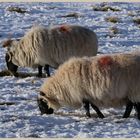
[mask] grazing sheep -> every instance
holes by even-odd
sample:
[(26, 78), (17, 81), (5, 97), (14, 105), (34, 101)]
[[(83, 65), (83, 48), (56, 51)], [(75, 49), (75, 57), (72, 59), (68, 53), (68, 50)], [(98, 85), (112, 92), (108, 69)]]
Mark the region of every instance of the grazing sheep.
[[(42, 26), (33, 27), (30, 31), (26, 33), (24, 37), (23, 37), (18, 41), (14, 40), (14, 41), (10, 40), (6, 41), (3, 45), (3, 47), (8, 47), (6, 55), (9, 55), (9, 57), (5, 56), (10, 59), (8, 61), (6, 58), (7, 65), (11, 65), (13, 64), (17, 66), (26, 67), (30, 67), (34, 68), (38, 67), (39, 71), (39, 75), (42, 75), (42, 67), (40, 66), (46, 66), (45, 68), (48, 75), (50, 75), (49, 70), (49, 66), (53, 67), (54, 68), (58, 68), (58, 66), (68, 59), (73, 56), (79, 57), (86, 56), (94, 56), (97, 54), (98, 46), (98, 42), (96, 34), (92, 31), (86, 28), (81, 26), (71, 25), (60, 25), (62, 26), (58, 26), (50, 28), (46, 28)], [(15, 73), (14, 69), (10, 69), (10, 67), (8, 67), (8, 69)], [(11, 66), (12, 68), (15, 66)]]
[[(133, 106), (136, 108), (138, 119), (140, 119), (140, 60), (140, 53), (127, 53), (123, 54), (122, 52), (117, 54), (113, 54), (103, 55), (91, 57), (76, 58), (72, 58), (59, 67), (59, 68), (53, 76), (47, 79), (47, 81), (41, 86), (40, 93), (38, 100), (40, 110), (44, 112), (50, 114), (54, 112), (49, 109), (57, 109), (61, 107), (68, 107), (78, 108), (83, 105), (83, 103), (88, 115), (90, 117), (89, 106), (90, 103), (94, 108), (100, 118), (103, 118), (103, 114), (99, 111), (98, 107), (120, 107), (126, 104), (126, 110), (123, 117), (125, 118), (129, 116)], [(47, 107), (43, 107), (45, 103)]]

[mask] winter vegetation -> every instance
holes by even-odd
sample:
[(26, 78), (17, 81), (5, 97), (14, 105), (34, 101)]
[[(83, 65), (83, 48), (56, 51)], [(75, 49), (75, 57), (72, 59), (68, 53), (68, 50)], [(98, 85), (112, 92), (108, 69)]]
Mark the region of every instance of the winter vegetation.
[(11, 12), (24, 13), (27, 11), (24, 9), (22, 9), (18, 7), (8, 7), (6, 10)]
[[(137, 109), (137, 105), (130, 102), (119, 107), (108, 106), (95, 104), (104, 116), (104, 118), (100, 118), (97, 109), (90, 109), (90, 116), (84, 109), (88, 102), (84, 102), (78, 109), (63, 107), (57, 110), (53, 110), (53, 114), (41, 114), (37, 101), (40, 89), (44, 82), (48, 83), (51, 78), (40, 78), (35, 76), (38, 72), (38, 70), (27, 66), (18, 68), (19, 77), (12, 76), (8, 73), (5, 58), (7, 51), (7, 47), (2, 47), (4, 42), (7, 40), (20, 40), (34, 26), (39, 26), (52, 27), (58, 25), (63, 25), (65, 24), (82, 26), (96, 33), (98, 40), (98, 53), (96, 57), (100, 57), (106, 55), (112, 56), (119, 54), (129, 53), (133, 51), (138, 51), (140, 46), (140, 28), (139, 24), (140, 8), (140, 3), (126, 2), (87, 2), (81, 3), (71, 2), (64, 3), (54, 2), (42, 3), (44, 2), (30, 3), (31, 2), (25, 3), (9, 3), (5, 2), (0, 4), (0, 56), (0, 88), (1, 92), (0, 101), (0, 138), (11, 138), (15, 137), (20, 138), (40, 138), (97, 138), (140, 138), (140, 121), (138, 120)], [(139, 90), (139, 85), (136, 89), (139, 79), (138, 75), (132, 65), (129, 72), (122, 75), (121, 71), (117, 71), (117, 74), (121, 73), (121, 77), (117, 76), (118, 82), (114, 81), (110, 83), (120, 87), (125, 84), (133, 92)], [(119, 95), (126, 95), (123, 97), (127, 97), (128, 93), (125, 92), (126, 89), (120, 88), (115, 89), (116, 96), (118, 91)], [(53, 78), (58, 71), (56, 69), (50, 68), (50, 74)], [(133, 110), (128, 118), (125, 117), (131, 112), (125, 112), (127, 107)], [(68, 82), (69, 91), (73, 91)], [(115, 17), (112, 21), (110, 19), (106, 20), (106, 18)], [(63, 82), (63, 73), (61, 78), (60, 82)], [(77, 81), (74, 85), (75, 88), (78, 83)], [(102, 84), (98, 86), (101, 90)], [(99, 61), (102, 65), (104, 61)], [(84, 77), (87, 78), (87, 72)], [(10, 59), (9, 55), (6, 59)], [(135, 65), (138, 71), (139, 68)], [(80, 43), (84, 44), (84, 41)], [(74, 74), (72, 71), (70, 74)], [(78, 78), (74, 79), (78, 81)], [(85, 88), (84, 84), (82, 88)], [(123, 118), (123, 113), (125, 118)]]

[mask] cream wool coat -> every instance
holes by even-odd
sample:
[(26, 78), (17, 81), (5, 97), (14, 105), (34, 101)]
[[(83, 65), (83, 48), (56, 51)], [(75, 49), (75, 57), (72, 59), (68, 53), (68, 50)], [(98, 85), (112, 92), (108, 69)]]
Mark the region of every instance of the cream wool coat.
[(59, 67), (59, 68), (54, 75), (46, 80), (41, 87), (40, 91), (44, 93), (43, 99), (47, 101), (49, 106), (54, 109), (57, 109), (61, 107), (70, 107), (77, 108), (81, 107), (83, 99), (87, 99), (99, 107), (118, 107), (124, 105), (129, 100), (135, 103), (140, 101), (140, 54), (132, 53), (127, 53), (123, 54), (119, 53), (121, 54), (103, 55), (92, 57), (72, 58)]

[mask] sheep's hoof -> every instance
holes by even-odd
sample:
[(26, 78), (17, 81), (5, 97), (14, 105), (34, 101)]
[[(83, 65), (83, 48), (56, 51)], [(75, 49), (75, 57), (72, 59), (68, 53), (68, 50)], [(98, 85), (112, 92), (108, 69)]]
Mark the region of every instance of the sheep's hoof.
[(9, 71), (10, 75), (13, 76), (18, 77), (19, 75), (17, 72), (13, 72)]
[(50, 74), (47, 74), (47, 77), (50, 77)]
[(137, 114), (137, 117), (139, 121), (140, 119), (140, 114)]
[(90, 113), (86, 113), (86, 116), (90, 118), (91, 118), (91, 117)]
[(100, 116), (98, 117), (102, 119), (105, 118), (103, 114), (101, 114), (97, 116)]
[(19, 74), (17, 73), (14, 74), (15, 77), (19, 77)]
[(43, 75), (41, 74), (37, 74), (37, 77), (42, 78), (43, 78)]
[(44, 74), (37, 74), (36, 77), (41, 78), (46, 78), (46, 75)]

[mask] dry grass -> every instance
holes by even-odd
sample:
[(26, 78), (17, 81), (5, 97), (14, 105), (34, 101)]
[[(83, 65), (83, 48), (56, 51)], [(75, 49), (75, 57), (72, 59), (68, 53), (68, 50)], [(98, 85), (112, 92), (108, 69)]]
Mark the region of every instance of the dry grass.
[(8, 70), (4, 70), (0, 72), (0, 77), (7, 76), (11, 76), (11, 74)]
[(108, 22), (116, 23), (120, 21), (118, 17), (108, 17), (104, 19)]
[[(18, 72), (18, 74), (17, 72), (15, 76), (20, 78), (33, 77), (33, 76), (36, 77), (38, 75), (35, 73), (28, 73)], [(9, 76), (13, 76), (13, 74), (12, 74), (7, 70), (2, 70), (4, 71), (0, 71), (0, 77)], [(46, 76), (45, 73), (42, 77), (43, 78), (47, 77)]]
[(132, 20), (134, 21), (133, 22), (137, 24), (140, 24), (140, 18), (136, 18)]
[(27, 12), (25, 9), (17, 7), (9, 7), (5, 10), (12, 12), (22, 13), (23, 14)]
[(100, 7), (93, 6), (93, 10), (96, 11), (103, 11), (104, 12), (109, 11), (113, 11), (113, 12), (117, 11), (121, 11), (122, 10), (109, 6), (104, 5), (102, 6), (98, 6)]
[(135, 15), (136, 17), (136, 13), (132, 11), (130, 11), (129, 13), (128, 11), (128, 16), (134, 17)]
[(58, 16), (62, 18), (63, 16), (65, 18), (70, 17), (77, 18), (82, 16), (78, 13), (70, 13), (66, 15)]
[(5, 105), (15, 105), (17, 103), (13, 102), (0, 102), (0, 106)]
[(119, 29), (116, 27), (111, 27), (108, 29), (112, 32), (110, 33), (117, 34), (119, 33)]
[(56, 9), (58, 7), (54, 6), (49, 6), (51, 7), (47, 7), (44, 9), (53, 10), (51, 9)]

